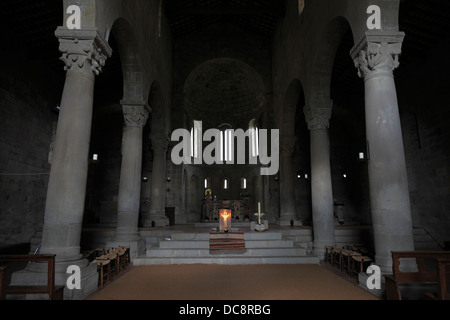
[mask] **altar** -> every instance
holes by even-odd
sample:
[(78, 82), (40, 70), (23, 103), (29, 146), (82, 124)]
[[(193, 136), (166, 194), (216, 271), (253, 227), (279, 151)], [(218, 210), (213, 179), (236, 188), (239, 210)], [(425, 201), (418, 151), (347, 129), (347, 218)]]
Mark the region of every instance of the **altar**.
[(232, 218), (231, 216), (232, 221), (240, 221), (251, 220), (251, 199), (247, 198), (239, 200), (217, 200), (216, 197), (207, 196), (203, 199), (202, 208), (202, 222), (210, 222), (219, 221), (220, 217), (220, 210), (225, 209), (231, 209)]

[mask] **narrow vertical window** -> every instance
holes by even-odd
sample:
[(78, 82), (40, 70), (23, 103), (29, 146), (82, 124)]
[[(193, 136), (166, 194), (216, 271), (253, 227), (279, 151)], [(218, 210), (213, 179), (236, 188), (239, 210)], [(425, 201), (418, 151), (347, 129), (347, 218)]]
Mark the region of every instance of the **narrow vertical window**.
[(241, 181), (241, 189), (243, 190), (247, 189), (247, 180), (246, 178), (242, 178)]
[(194, 156), (194, 149), (195, 147), (194, 140), (195, 142), (194, 137), (194, 128), (191, 128), (191, 146), (190, 150), (192, 159)]
[(229, 162), (233, 161), (233, 140), (234, 136), (233, 135), (233, 131), (231, 125), (227, 124), (222, 124), (224, 125), (219, 126), (220, 134), (220, 156), (219, 154), (220, 161), (225, 162)]
[(191, 156), (195, 159), (199, 158), (199, 153), (201, 152), (199, 146), (201, 144), (202, 134), (202, 122), (200, 121), (195, 121), (193, 122), (193, 126), (191, 129)]
[(249, 126), (250, 141), (251, 153), (252, 157), (258, 157), (259, 155), (259, 130), (256, 124), (256, 120), (254, 119), (250, 121)]

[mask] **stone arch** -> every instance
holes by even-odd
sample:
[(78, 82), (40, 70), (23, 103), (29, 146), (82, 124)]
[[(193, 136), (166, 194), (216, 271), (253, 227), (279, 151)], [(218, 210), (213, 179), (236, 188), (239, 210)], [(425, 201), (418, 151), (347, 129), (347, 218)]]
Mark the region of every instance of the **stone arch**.
[(136, 102), (138, 103), (143, 101), (143, 74), (141, 53), (140, 52), (137, 41), (132, 28), (128, 21), (123, 18), (118, 18), (114, 23), (111, 32), (117, 43), (122, 67), (123, 77), (123, 100), (126, 101)]
[[(295, 78), (290, 84), (286, 92), (284, 100), (282, 118), (280, 132), (281, 136), (294, 136), (295, 134), (296, 119), (298, 104), (304, 102), (304, 90), (301, 81)], [(303, 101), (299, 101), (301, 98)]]
[(336, 53), (346, 32), (351, 26), (348, 20), (341, 16), (339, 16), (332, 19), (327, 25), (324, 30), (319, 47), (316, 51), (311, 78), (308, 92), (307, 93), (307, 104), (309, 108), (331, 108), (331, 80)]

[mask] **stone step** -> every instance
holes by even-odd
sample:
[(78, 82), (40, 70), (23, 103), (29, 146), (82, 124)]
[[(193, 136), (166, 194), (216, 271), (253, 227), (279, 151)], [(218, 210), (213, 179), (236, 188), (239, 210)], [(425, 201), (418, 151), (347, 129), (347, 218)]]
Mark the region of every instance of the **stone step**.
[(133, 266), (160, 265), (171, 265), (194, 264), (211, 264), (234, 265), (248, 265), (271, 264), (319, 264), (319, 258), (315, 256), (291, 256), (287, 257), (283, 256), (266, 257), (268, 256), (260, 257), (240, 257), (236, 256), (230, 257), (218, 255), (212, 255), (208, 257), (188, 258), (172, 257), (168, 258), (140, 257), (134, 259)]
[(181, 258), (212, 258), (216, 257), (220, 258), (225, 257), (270, 257), (283, 256), (287, 257), (306, 256), (306, 248), (292, 247), (294, 248), (253, 248), (251, 249), (247, 248), (244, 252), (240, 253), (230, 253), (210, 254), (209, 248), (205, 249), (163, 249), (159, 248), (147, 250), (146, 257), (161, 257), (170, 258), (174, 257)]
[[(188, 240), (184, 241), (180, 240), (164, 240), (159, 243), (159, 247), (165, 249), (172, 248), (172, 249), (195, 248), (209, 248), (210, 244), (209, 240)], [(246, 240), (245, 243), (246, 248), (274, 248), (289, 247), (293, 247), (293, 240)]]
[[(244, 234), (244, 238), (247, 242), (247, 240), (282, 240), (282, 234), (278, 232), (247, 232)], [(207, 232), (202, 233), (175, 233), (170, 235), (170, 240), (209, 240), (211, 235)]]

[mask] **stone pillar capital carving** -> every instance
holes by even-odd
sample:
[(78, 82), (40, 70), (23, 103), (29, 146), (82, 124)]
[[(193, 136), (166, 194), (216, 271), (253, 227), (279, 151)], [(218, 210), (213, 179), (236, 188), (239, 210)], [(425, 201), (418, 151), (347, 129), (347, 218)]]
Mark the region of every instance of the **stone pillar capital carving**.
[(127, 127), (134, 127), (143, 128), (146, 124), (150, 114), (150, 112), (146, 106), (142, 104), (138, 105), (126, 104), (122, 104), (122, 108), (123, 110), (125, 123)]
[(353, 58), (355, 66), (358, 68), (358, 74), (361, 78), (365, 78), (370, 75), (375, 71), (383, 70), (392, 72), (400, 66), (399, 57), (401, 53), (402, 44), (405, 34), (402, 32), (389, 33), (381, 32), (367, 32), (365, 36), (351, 51), (351, 57)]
[(281, 154), (284, 156), (290, 156), (294, 153), (295, 149), (295, 146), (297, 138), (294, 136), (281, 136), (280, 139), (280, 146)]
[(329, 120), (331, 119), (332, 111), (332, 106), (328, 107), (324, 107), (318, 108), (306, 107), (304, 108), (304, 112), (306, 120), (309, 130), (326, 129), (330, 128), (329, 127)]
[(67, 71), (71, 70), (90, 71), (95, 75), (99, 75), (106, 63), (107, 58), (111, 57), (112, 53), (112, 49), (104, 39), (100, 35), (96, 29), (70, 30), (64, 27), (58, 27), (54, 34), (59, 40), (60, 44), (59, 49), (62, 54), (61, 60), (65, 63), (65, 70)]

